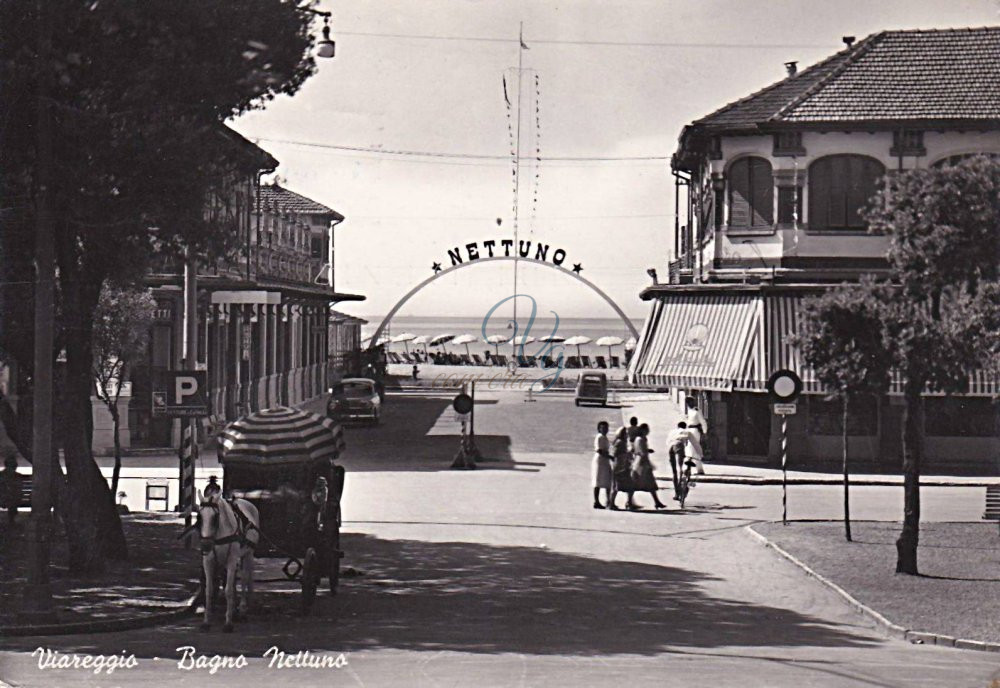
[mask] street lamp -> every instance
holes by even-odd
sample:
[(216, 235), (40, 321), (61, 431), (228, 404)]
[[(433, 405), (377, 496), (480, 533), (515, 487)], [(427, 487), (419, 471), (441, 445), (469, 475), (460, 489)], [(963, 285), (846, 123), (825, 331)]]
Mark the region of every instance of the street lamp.
[(335, 55), (335, 42), (330, 39), (330, 28), (329, 23), (330, 17), (330, 13), (324, 13), (324, 25), (322, 30), (323, 38), (317, 44), (317, 56), (323, 58), (333, 58)]
[(332, 13), (328, 11), (323, 11), (305, 7), (298, 7), (296, 10), (324, 17), (324, 23), (322, 31), (323, 39), (317, 42), (317, 46), (316, 55), (321, 58), (333, 58), (335, 55), (335, 42), (330, 37), (330, 28), (329, 24)]

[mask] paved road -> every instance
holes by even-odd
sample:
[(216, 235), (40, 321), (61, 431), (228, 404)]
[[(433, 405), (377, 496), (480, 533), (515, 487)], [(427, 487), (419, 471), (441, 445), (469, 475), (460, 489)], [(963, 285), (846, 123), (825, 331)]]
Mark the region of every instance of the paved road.
[[(345, 564), (364, 573), (344, 580), (341, 596), (321, 599), (313, 616), (303, 620), (295, 612), (295, 591), (285, 585), (267, 584), (259, 598), (265, 609), (231, 635), (198, 632), (193, 622), (168, 628), (87, 637), (3, 640), (0, 677), (14, 685), (237, 685), (270, 680), (307, 685), (426, 686), (586, 686), (620, 682), (694, 686), (989, 686), (1000, 674), (997, 655), (914, 645), (884, 638), (830, 592), (754, 542), (742, 531), (745, 524), (781, 514), (777, 488), (703, 484), (693, 492), (689, 511), (622, 513), (590, 509), (588, 448), (596, 420), (622, 413), (614, 409), (576, 409), (565, 398), (526, 403), (520, 395), (503, 394), (479, 400), (476, 431), (488, 460), (476, 471), (446, 470), (457, 443), (446, 399), (391, 399), (382, 428), (353, 428), (348, 431)], [(26, 652), (40, 645), (76, 652), (135, 653), (140, 667), (97, 677), (82, 670), (40, 671)], [(273, 644), (289, 652), (344, 653), (348, 666), (338, 669), (268, 669), (260, 655)], [(925, 489), (925, 516), (930, 519), (978, 518), (963, 487)], [(175, 648), (193, 644), (205, 655), (244, 653), (250, 666), (211, 674), (178, 669)], [(836, 517), (839, 490), (819, 486), (797, 489), (791, 497), (792, 517)], [(861, 518), (896, 518), (901, 494), (897, 488), (856, 489), (855, 510)], [(272, 576), (278, 570), (272, 561), (261, 575)]]

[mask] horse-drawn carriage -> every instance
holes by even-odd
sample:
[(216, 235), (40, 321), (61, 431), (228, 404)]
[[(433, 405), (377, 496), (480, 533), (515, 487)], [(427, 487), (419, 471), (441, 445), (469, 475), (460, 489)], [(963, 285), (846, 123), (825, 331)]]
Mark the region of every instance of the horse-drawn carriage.
[[(252, 558), (286, 558), (282, 571), (288, 580), (301, 582), (303, 610), (308, 612), (322, 579), (327, 578), (331, 594), (335, 594), (339, 580), (341, 511), (340, 503), (345, 477), (344, 467), (334, 464), (344, 448), (342, 428), (332, 420), (313, 414), (288, 408), (280, 407), (256, 412), (229, 425), (220, 435), (219, 459), (223, 466), (222, 499), (212, 499), (207, 488), (201, 506), (219, 513), (218, 524), (223, 524), (230, 510), (235, 518), (237, 534), (220, 533), (221, 525), (212, 534), (200, 514), (203, 555), (218, 560), (219, 542), (240, 540), (244, 557), (250, 550), (249, 565), (243, 564), (244, 592), (248, 583), (252, 592)], [(231, 612), (227, 609), (227, 627), (231, 625)], [(227, 600), (232, 596), (227, 584)], [(206, 560), (206, 576), (210, 567)], [(209, 609), (206, 604), (206, 624)]]

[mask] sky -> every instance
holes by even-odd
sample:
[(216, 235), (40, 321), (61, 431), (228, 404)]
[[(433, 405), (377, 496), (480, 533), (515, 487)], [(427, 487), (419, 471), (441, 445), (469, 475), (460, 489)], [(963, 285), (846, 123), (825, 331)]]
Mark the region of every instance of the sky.
[[(900, 1), (818, 0), (565, 0), (561, 2), (486, 0), (370, 0), (333, 3), (323, 0), (318, 7), (332, 11), (336, 58), (318, 61), (318, 71), (295, 96), (280, 98), (232, 123), (235, 128), (279, 159), (281, 184), (331, 207), (347, 218), (336, 230), (336, 289), (366, 295), (366, 302), (338, 304), (338, 310), (369, 318), (384, 315), (408, 292), (431, 275), (433, 262), (449, 266), (448, 250), (473, 242), (514, 238), (515, 216), (511, 134), (520, 126), (517, 236), (566, 250), (566, 268), (579, 262), (582, 275), (611, 297), (639, 326), (647, 310), (638, 293), (650, 283), (647, 267), (664, 276), (673, 240), (673, 185), (669, 162), (683, 125), (784, 77), (786, 61), (797, 60), (801, 69), (843, 48), (842, 35), (864, 36), (885, 29), (965, 27), (1000, 24), (999, 0)], [(480, 316), (514, 292), (533, 295), (541, 312), (557, 312), (560, 317), (616, 317), (610, 305), (582, 283), (547, 267), (518, 263), (516, 286), (512, 262), (496, 262), (460, 269), (428, 284), (400, 308), (399, 315)], [(520, 119), (517, 114), (519, 58), (521, 62)], [(403, 151), (407, 154), (347, 150), (343, 148)]]

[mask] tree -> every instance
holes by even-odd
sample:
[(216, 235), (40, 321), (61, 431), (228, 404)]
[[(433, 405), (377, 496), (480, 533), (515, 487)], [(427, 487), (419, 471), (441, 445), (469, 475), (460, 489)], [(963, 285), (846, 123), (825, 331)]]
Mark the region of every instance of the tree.
[(844, 520), (846, 541), (852, 541), (850, 517), (848, 423), (850, 402), (863, 394), (881, 395), (888, 391), (892, 361), (891, 348), (884, 339), (883, 317), (881, 304), (886, 296), (884, 287), (867, 278), (857, 285), (846, 285), (804, 301), (800, 330), (794, 341), (800, 348), (806, 361), (814, 370), (817, 378), (842, 404), (842, 459), (844, 490)]
[(904, 522), (897, 543), (897, 572), (917, 575), (920, 509), (920, 473), (923, 450), (924, 420), (922, 394), (928, 390), (950, 393), (966, 392), (970, 373), (977, 368), (996, 369), (1000, 331), (1000, 282), (1000, 165), (982, 156), (952, 167), (913, 170), (887, 177), (883, 192), (875, 196), (868, 217), (872, 231), (885, 233), (889, 238), (888, 258), (892, 288), (882, 292), (883, 337), (892, 345), (903, 384), (904, 408), (902, 445), (904, 484)]
[(132, 367), (142, 359), (145, 353), (150, 329), (154, 321), (155, 301), (147, 290), (121, 289), (105, 284), (102, 290), (94, 320), (94, 353), (93, 374), (96, 381), (98, 397), (103, 401), (112, 418), (115, 461), (110, 493), (117, 496), (121, 467), (121, 459), (119, 399)]
[[(30, 252), (17, 247), (31, 244), (39, 149), (34, 128), (38, 79), (51, 75), (48, 103), (53, 116), (53, 178), (48, 188), (53, 204), (60, 317), (56, 348), (66, 351), (60, 422), (69, 501), (62, 505), (70, 532), (70, 566), (75, 570), (100, 570), (104, 556), (122, 558), (127, 552), (114, 499), (91, 454), (90, 398), (93, 387), (93, 322), (103, 284), (112, 276), (120, 283), (138, 283), (154, 256), (177, 256), (186, 248), (206, 262), (233, 249), (234, 238), (228, 224), (204, 213), (204, 200), (236, 175), (246, 176), (259, 166), (221, 125), (227, 118), (260, 106), (279, 94), (294, 94), (313, 71), (309, 14), (282, 0), (150, 0), (140, 3), (121, 0), (81, 3), (70, 0), (45, 0), (44, 10), (58, 21), (44, 21), (36, 14), (42, 3), (0, 0), (0, 185), (15, 233), (0, 232), (2, 275), (32, 275)], [(30, 376), (30, 358), (23, 356), (31, 329), (24, 303), (4, 298), (0, 322), (12, 311), (26, 326), (2, 332), (4, 355), (17, 356), (20, 369)], [(47, 30), (56, 53), (38, 55), (38, 34)]]

